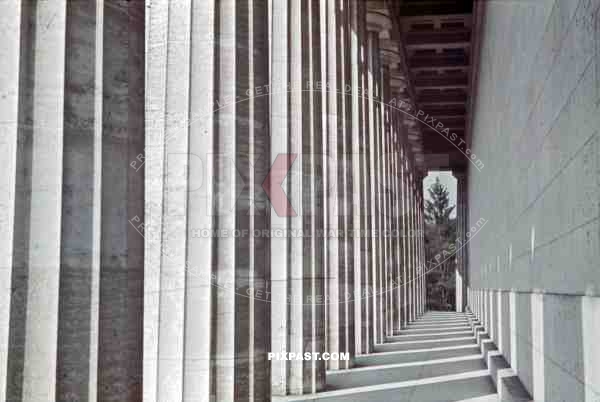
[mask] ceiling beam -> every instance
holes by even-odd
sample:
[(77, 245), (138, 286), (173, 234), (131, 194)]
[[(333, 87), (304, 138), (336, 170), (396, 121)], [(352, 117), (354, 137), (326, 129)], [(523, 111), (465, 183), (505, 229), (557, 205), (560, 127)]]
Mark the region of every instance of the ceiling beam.
[(441, 92), (437, 94), (421, 93), (417, 96), (417, 101), (422, 107), (426, 104), (464, 104), (467, 100), (467, 93), (449, 93)]
[(448, 47), (459, 47), (466, 42), (470, 42), (471, 38), (471, 31), (467, 28), (459, 28), (455, 29), (444, 29), (424, 31), (409, 31), (404, 34), (406, 43), (407, 46), (418, 45), (432, 45)]
[(469, 67), (469, 60), (467, 56), (463, 54), (436, 54), (415, 56), (409, 58), (409, 66), (411, 70), (420, 69), (433, 69), (446, 68)]
[(443, 75), (426, 75), (413, 77), (413, 84), (418, 90), (425, 89), (439, 89), (468, 88), (468, 74), (445, 74)]
[(442, 106), (435, 106), (431, 106), (422, 108), (423, 111), (427, 114), (438, 118), (451, 117), (466, 116), (466, 107), (462, 105)]

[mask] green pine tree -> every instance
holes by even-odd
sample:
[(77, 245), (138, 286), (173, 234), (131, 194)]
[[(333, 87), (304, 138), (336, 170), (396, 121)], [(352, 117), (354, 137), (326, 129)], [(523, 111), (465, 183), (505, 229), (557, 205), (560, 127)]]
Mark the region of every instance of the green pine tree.
[(454, 206), (450, 206), (449, 193), (445, 186), (441, 184), (438, 176), (435, 183), (428, 189), (430, 200), (426, 200), (425, 211), (425, 218), (429, 224), (448, 224), (450, 221), (450, 213), (454, 210)]
[(445, 310), (452, 309), (455, 301), (455, 257), (451, 254), (452, 246), (456, 240), (456, 219), (449, 218), (455, 206), (450, 204), (449, 193), (446, 187), (440, 183), (439, 177), (428, 189), (429, 198), (425, 203), (425, 238), (426, 254), (428, 259), (427, 276), (428, 308), (436, 310)]

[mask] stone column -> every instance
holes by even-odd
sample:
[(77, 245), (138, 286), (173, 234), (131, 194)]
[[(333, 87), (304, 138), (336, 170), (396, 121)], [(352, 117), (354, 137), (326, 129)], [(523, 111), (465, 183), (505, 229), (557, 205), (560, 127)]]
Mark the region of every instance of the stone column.
[(403, 136), (401, 145), (402, 145), (401, 153), (402, 179), (402, 226), (403, 236), (402, 241), (403, 245), (402, 286), (402, 326), (404, 327), (408, 324), (409, 318), (409, 311), (408, 307), (409, 303), (409, 263), (410, 257), (409, 253), (410, 249), (409, 236), (408, 205), (409, 194), (408, 183), (408, 167), (406, 155), (406, 150), (405, 137)]
[[(346, 201), (351, 201), (351, 171), (347, 170), (351, 168), (351, 156), (345, 154), (351, 151), (351, 127), (347, 120), (350, 116), (351, 92), (346, 95), (346, 82), (349, 78), (349, 69), (345, 67), (350, 64), (350, 55), (344, 47), (348, 44), (348, 23), (346, 1), (327, 0), (327, 51), (328, 115), (327, 142), (328, 198), (327, 229), (334, 235), (327, 238), (328, 318), (327, 349), (329, 353), (346, 353), (350, 346), (349, 332), (353, 314), (350, 315), (349, 307), (351, 303), (347, 299), (347, 292), (353, 279), (351, 255), (352, 242), (345, 232), (352, 218), (351, 204)], [(338, 369), (344, 367), (345, 363), (331, 359), (328, 363), (328, 369)], [(352, 349), (354, 346), (354, 339), (352, 335)]]
[(4, 35), (0, 50), (3, 61), (0, 70), (0, 153), (0, 241), (0, 400), (25, 401), (76, 400), (80, 401), (113, 400), (141, 400), (141, 310), (143, 299), (143, 239), (124, 218), (136, 216), (143, 221), (143, 170), (131, 168), (130, 163), (143, 151), (144, 99), (144, 5), (111, 2), (23, 1), (3, 2), (0, 20)]
[(398, 137), (397, 152), (398, 174), (398, 216), (399, 236), (398, 240), (399, 244), (399, 258), (398, 281), (399, 309), (399, 329), (404, 328), (406, 319), (406, 297), (407, 299), (406, 285), (407, 245), (407, 224), (405, 216), (406, 208), (406, 193), (407, 191), (405, 183), (406, 170), (405, 161), (405, 146), (404, 146), (406, 131), (403, 123), (404, 115), (398, 111)]
[[(394, 208), (394, 197), (396, 193), (394, 181), (396, 177), (393, 163), (394, 149), (394, 116), (396, 111), (391, 107), (392, 91), (390, 70), (395, 70), (401, 59), (397, 51), (399, 44), (394, 41), (389, 40), (390, 35), (389, 28), (380, 32), (381, 43), (380, 54), (383, 69), (382, 74), (383, 88), (382, 119), (384, 123), (383, 140), (383, 156), (382, 160), (383, 172), (383, 183), (384, 209), (382, 214), (383, 218), (383, 238), (385, 255), (384, 264), (385, 292), (385, 333), (391, 336), (393, 329), (395, 303), (393, 284), (396, 268), (396, 240), (391, 236), (395, 227), (394, 222), (396, 215)], [(387, 9), (382, 9), (377, 12), (383, 17), (387, 17), (389, 12)]]
[(421, 277), (420, 254), (420, 250), (419, 225), (419, 213), (420, 203), (419, 190), (417, 184), (419, 181), (418, 174), (419, 173), (415, 172), (415, 181), (414, 185), (415, 189), (415, 210), (414, 214), (415, 226), (414, 234), (415, 250), (415, 278), (416, 276), (415, 285), (415, 316), (417, 319), (420, 315), (421, 293)]
[(390, 192), (391, 194), (389, 155), (391, 130), (390, 121), (390, 116), (388, 104), (390, 98), (389, 75), (389, 67), (382, 53), (381, 56), (382, 65), (381, 80), (381, 105), (380, 109), (382, 126), (381, 137), (381, 174), (380, 178), (382, 191), (382, 202), (383, 210), (381, 211), (382, 227), (382, 232), (379, 237), (383, 247), (382, 281), (383, 291), (383, 336), (389, 336), (391, 327), (391, 309), (390, 276), (391, 268), (390, 225), (391, 221), (390, 216)]
[(354, 242), (353, 246), (354, 254), (354, 290), (351, 297), (354, 301), (355, 343), (356, 354), (367, 353), (372, 350), (368, 333), (368, 328), (370, 324), (368, 312), (368, 279), (370, 251), (368, 247), (367, 238), (364, 233), (367, 226), (368, 199), (367, 195), (366, 180), (368, 169), (365, 158), (367, 150), (366, 141), (368, 133), (368, 122), (365, 112), (366, 101), (365, 86), (366, 58), (366, 3), (361, 1), (352, 0), (350, 5), (351, 19), (351, 52), (352, 80), (351, 84), (352, 98), (352, 144), (353, 216)]
[(393, 129), (392, 152), (391, 157), (393, 169), (392, 168), (393, 186), (393, 225), (394, 235), (393, 242), (394, 256), (393, 283), (392, 291), (394, 307), (393, 318), (393, 331), (398, 332), (401, 328), (402, 322), (401, 313), (402, 302), (401, 283), (402, 274), (401, 271), (403, 262), (402, 259), (402, 239), (401, 234), (402, 230), (401, 219), (401, 199), (402, 195), (401, 191), (400, 154), (401, 119), (400, 112), (394, 108), (392, 112), (393, 121), (392, 125)]
[(418, 227), (419, 232), (418, 236), (419, 248), (419, 264), (418, 262), (419, 270), (420, 285), (419, 294), (420, 308), (419, 313), (421, 316), (425, 311), (426, 272), (427, 267), (426, 267), (424, 259), (424, 218), (423, 214), (424, 206), (422, 181), (424, 176), (420, 175), (417, 183), (419, 192)]
[(408, 174), (407, 178), (408, 194), (407, 214), (408, 224), (407, 223), (408, 231), (408, 279), (407, 277), (408, 285), (408, 291), (409, 295), (408, 300), (408, 321), (410, 322), (414, 321), (413, 307), (414, 303), (414, 279), (415, 279), (413, 270), (414, 266), (414, 249), (413, 234), (414, 230), (413, 221), (413, 207), (414, 201), (413, 197), (412, 176), (411, 166), (409, 161), (408, 168)]
[[(290, 62), (289, 37), (288, 21), (290, 17), (288, 1), (271, 2), (270, 14), (271, 18), (270, 46), (271, 54), (269, 83), (274, 87), (270, 96), (270, 129), (272, 133), (270, 143), (270, 159), (273, 164), (280, 155), (289, 155), (291, 151), (288, 144), (289, 109), (288, 104), (288, 84), (290, 80), (288, 72)], [(271, 352), (276, 353), (289, 352), (290, 313), (289, 256), (289, 239), (284, 236), (274, 236), (270, 242), (270, 248), (271, 264), (280, 268), (271, 271)], [(289, 386), (289, 362), (275, 358), (271, 363), (271, 390), (273, 395), (287, 395)], [(286, 208), (279, 212), (273, 209), (269, 210), (271, 229), (284, 232), (291, 229), (290, 217)], [(276, 175), (282, 183), (287, 174), (290, 158), (279, 168), (272, 166), (277, 171), (282, 171)], [(288, 184), (283, 191), (290, 190)], [(273, 190), (277, 191), (276, 183)]]
[(466, 292), (468, 284), (466, 276), (466, 259), (467, 249), (465, 245), (467, 225), (467, 209), (466, 204), (467, 200), (466, 185), (467, 176), (466, 172), (452, 172), (457, 181), (457, 202), (456, 206), (457, 220), (457, 244), (459, 248), (456, 254), (456, 267), (455, 271), (456, 283), (455, 288), (456, 312), (462, 312), (466, 306)]
[[(417, 248), (416, 227), (417, 203), (417, 198), (415, 180), (416, 173), (414, 170), (414, 165), (411, 163), (411, 174), (410, 178), (411, 194), (411, 233), (411, 251), (412, 255), (411, 274), (412, 275), (411, 288), (412, 298), (411, 309), (412, 321), (416, 320), (417, 316), (417, 292), (418, 288), (417, 283), (418, 283), (417, 268), (417, 257), (418, 253)], [(411, 157), (411, 161), (413, 161)]]
[[(425, 249), (425, 227), (424, 208), (424, 204), (423, 189), (422, 191), (422, 206), (420, 215), (421, 217), (420, 233), (421, 247), (421, 264), (424, 270), (422, 280), (423, 281), (422, 288), (422, 312), (424, 313), (426, 310), (426, 301), (427, 284), (426, 280), (427, 276), (427, 271), (428, 267), (426, 262)], [(422, 189), (422, 183), (421, 186)]]
[[(0, 152), (2, 156), (0, 164), (0, 220), (4, 226), (0, 232), (0, 282), (2, 286), (0, 290), (0, 400), (16, 399), (14, 393), (10, 391), (8, 387), (16, 388), (9, 375), (12, 374), (9, 368), (11, 323), (11, 304), (15, 303), (16, 298), (25, 296), (26, 286), (19, 292), (12, 292), (12, 280), (13, 272), (18, 270), (14, 254), (15, 232), (15, 223), (18, 219), (16, 213), (19, 207), (17, 203), (16, 184), (19, 179), (17, 173), (19, 156), (17, 151), (19, 146), (19, 134), (21, 130), (19, 123), (19, 111), (21, 55), (22, 25), (22, 19), (27, 22), (27, 15), (23, 15), (23, 6), (20, 1), (4, 4), (3, 11), (0, 15), (0, 25), (4, 27), (6, 37), (0, 44), (0, 54), (4, 62), (0, 63), (0, 86), (3, 92), (0, 101)], [(21, 180), (26, 179), (21, 173)], [(18, 384), (19, 390), (23, 384)], [(24, 312), (23, 305), (20, 312)], [(19, 268), (24, 271), (25, 267)]]
[(421, 277), (420, 254), (420, 248), (419, 227), (419, 215), (420, 201), (419, 190), (417, 184), (419, 182), (418, 173), (415, 176), (415, 216), (414, 214), (415, 224), (414, 238), (415, 244), (415, 278), (416, 276), (415, 285), (415, 316), (417, 319), (420, 315), (421, 301), (421, 283), (422, 275)]
[(425, 280), (424, 282), (425, 276), (423, 262), (422, 258), (423, 256), (422, 226), (422, 212), (423, 208), (422, 189), (422, 177), (420, 174), (417, 181), (418, 197), (418, 202), (417, 227), (418, 233), (417, 237), (418, 247), (418, 260), (419, 290), (419, 308), (418, 312), (420, 317), (424, 310), (423, 305), (423, 295)]
[(354, 158), (353, 151), (353, 132), (358, 129), (358, 109), (353, 107), (353, 100), (356, 90), (353, 86), (353, 71), (357, 66), (357, 60), (353, 58), (354, 54), (351, 41), (352, 35), (352, 3), (356, 0), (341, 0), (339, 14), (340, 19), (341, 39), (339, 52), (342, 62), (340, 66), (342, 77), (342, 85), (339, 89), (343, 94), (340, 100), (343, 110), (343, 116), (341, 138), (342, 151), (340, 161), (343, 165), (343, 208), (341, 212), (342, 218), (343, 261), (340, 269), (344, 271), (340, 274), (344, 279), (344, 283), (341, 301), (344, 303), (344, 314), (341, 327), (343, 339), (341, 352), (349, 353), (352, 360), (339, 361), (340, 368), (348, 368), (352, 365), (355, 352), (354, 287), (355, 254), (354, 256), (355, 239), (352, 235), (354, 227), (354, 195), (353, 162)]
[[(422, 214), (421, 216), (422, 208), (422, 202), (421, 192), (419, 188), (419, 198), (418, 219), (418, 226), (417, 224), (418, 235), (417, 239), (418, 245), (418, 264), (419, 286), (419, 315), (423, 314), (423, 300), (424, 278), (424, 269), (422, 259), (422, 254), (423, 246), (421, 233), (422, 227)], [(420, 187), (421, 180), (419, 178), (418, 182), (418, 186)]]
[[(370, 213), (371, 235), (370, 239), (372, 251), (370, 283), (372, 291), (371, 296), (371, 325), (373, 336), (373, 344), (378, 343), (379, 332), (378, 328), (379, 318), (379, 291), (378, 282), (379, 250), (378, 238), (376, 234), (379, 226), (378, 214), (379, 208), (377, 193), (377, 165), (376, 161), (377, 155), (376, 143), (377, 131), (377, 121), (376, 119), (377, 107), (376, 95), (378, 54), (378, 33), (369, 30), (367, 43), (368, 47), (368, 52), (367, 56), (368, 64), (368, 105), (369, 127), (368, 160), (370, 167), (370, 172), (369, 181), (370, 187), (369, 191), (371, 208)], [(371, 28), (368, 23), (368, 28)]]
[[(147, 132), (149, 145), (147, 153), (145, 298), (144, 317), (144, 401), (191, 401), (209, 398), (217, 400), (263, 400), (269, 395), (270, 308), (270, 239), (261, 232), (270, 227), (270, 208), (262, 185), (271, 177), (269, 189), (272, 195), (279, 189), (272, 179), (281, 172), (270, 171), (271, 138), (280, 138), (281, 132), (269, 132), (269, 97), (261, 95), (269, 83), (267, 1), (253, 0), (193, 2), (185, 1), (153, 2), (150, 12), (148, 38), (153, 45), (148, 52), (147, 103), (148, 117), (152, 123)], [(291, 209), (273, 202), (280, 215), (291, 216)]]
[(362, 101), (362, 121), (363, 129), (361, 160), (361, 174), (362, 180), (361, 196), (364, 207), (362, 214), (364, 234), (361, 240), (363, 252), (363, 287), (361, 311), (363, 316), (363, 332), (362, 353), (368, 353), (373, 352), (375, 323), (374, 318), (374, 294), (375, 286), (373, 271), (375, 260), (375, 254), (374, 240), (372, 233), (374, 226), (373, 167), (373, 156), (371, 144), (374, 133), (373, 108), (373, 81), (372, 72), (373, 58), (376, 53), (374, 48), (373, 35), (368, 30), (366, 17), (367, 13), (366, 2), (358, 1), (360, 29), (362, 67), (361, 87), (363, 91), (359, 96)]
[(383, 161), (384, 157), (384, 137), (385, 129), (383, 101), (383, 75), (379, 43), (380, 37), (387, 37), (387, 33), (392, 27), (391, 19), (386, 9), (379, 8), (379, 3), (367, 3), (367, 28), (369, 32), (369, 41), (371, 61), (370, 68), (369, 97), (372, 103), (370, 117), (373, 123), (371, 148), (372, 166), (372, 188), (374, 197), (373, 220), (373, 245), (374, 249), (373, 270), (375, 285), (375, 303), (374, 307), (375, 343), (383, 342), (386, 320), (385, 288), (386, 242), (383, 233), (385, 229), (385, 187), (384, 182), (385, 174)]
[[(277, 240), (277, 244), (272, 244), (271, 254), (278, 262), (273, 261), (271, 273), (274, 290), (272, 304), (273, 352), (308, 353), (325, 352), (324, 310), (326, 305), (325, 296), (322, 238), (317, 234), (323, 232), (323, 167), (323, 88), (316, 83), (322, 83), (321, 72), (321, 17), (323, 13), (316, 0), (272, 1), (272, 50), (271, 101), (271, 159), (275, 165), (283, 153), (289, 156), (280, 173), (269, 175), (280, 178), (278, 182), (270, 182), (271, 192), (278, 191), (289, 165), (290, 169), (285, 190), (289, 196), (291, 213), (279, 213), (278, 205), (272, 197), (272, 228), (291, 228), (292, 236)], [(325, 377), (324, 361), (272, 361), (272, 395), (304, 394), (317, 392), (324, 387)]]

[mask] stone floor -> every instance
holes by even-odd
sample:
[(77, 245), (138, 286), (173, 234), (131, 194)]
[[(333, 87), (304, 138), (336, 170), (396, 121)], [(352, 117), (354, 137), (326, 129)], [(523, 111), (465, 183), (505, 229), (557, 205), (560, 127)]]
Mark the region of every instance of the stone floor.
[[(355, 367), (349, 370), (327, 371), (327, 391), (312, 395), (277, 398), (273, 401), (305, 401), (350, 402), (381, 401), (424, 402), (461, 401), (465, 402), (510, 401), (526, 401), (530, 400), (514, 373), (500, 354), (479, 322), (470, 313), (441, 312), (430, 311), (397, 333), (387, 338), (385, 343), (377, 345), (374, 353), (357, 357)], [(500, 389), (496, 386), (500, 380)]]

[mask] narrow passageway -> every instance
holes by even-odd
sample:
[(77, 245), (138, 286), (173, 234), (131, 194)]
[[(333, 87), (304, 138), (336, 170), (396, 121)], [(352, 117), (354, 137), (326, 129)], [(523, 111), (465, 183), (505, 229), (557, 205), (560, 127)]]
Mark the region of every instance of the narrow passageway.
[[(0, 398), (0, 402), (198, 402), (343, 401), (430, 402), (489, 401), (600, 402), (600, 0), (89, 0), (0, 0), (0, 158)], [(432, 171), (452, 178), (452, 197), (439, 189), (432, 209), (423, 180)]]
[(346, 370), (328, 371), (326, 377), (326, 390), (320, 393), (295, 397), (276, 398), (275, 401), (307, 401), (348, 402), (371, 401), (427, 402), (442, 401), (481, 402), (504, 401), (530, 401), (531, 399), (492, 341), (474, 314), (470, 313), (439, 311), (428, 311), (399, 331), (385, 338), (385, 342), (375, 345), (373, 353), (356, 356), (354, 368)]

